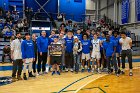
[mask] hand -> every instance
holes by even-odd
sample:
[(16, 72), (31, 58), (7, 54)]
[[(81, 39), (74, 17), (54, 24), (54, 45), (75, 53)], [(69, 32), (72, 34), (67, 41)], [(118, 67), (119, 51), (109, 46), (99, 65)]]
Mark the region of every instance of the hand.
[(50, 47), (52, 46), (48, 46), (48, 49), (52, 48)]
[(23, 61), (24, 64), (26, 60), (25, 59), (21, 60)]
[(77, 51), (80, 52), (80, 50)]
[(42, 52), (40, 52), (40, 56), (42, 56)]
[(11, 57), (12, 61), (14, 58), (12, 54)]
[(35, 60), (35, 58), (33, 58), (33, 63)]
[(104, 55), (105, 60), (106, 58), (106, 56)]
[(112, 57), (114, 57), (114, 53), (113, 52)]

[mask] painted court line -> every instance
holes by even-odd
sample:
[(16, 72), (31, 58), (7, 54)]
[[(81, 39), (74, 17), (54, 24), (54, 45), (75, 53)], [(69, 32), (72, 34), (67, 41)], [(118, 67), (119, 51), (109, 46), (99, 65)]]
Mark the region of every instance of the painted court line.
[(93, 75), (95, 74), (91, 74), (91, 75), (86, 76), (73, 82), (59, 91), (58, 93), (61, 93), (62, 92), (69, 87), (76, 83), (80, 81)]
[(87, 85), (92, 82), (98, 79), (107, 75), (107, 74), (100, 76), (90, 81), (84, 85), (82, 86), (73, 93), (76, 93), (86, 86)]

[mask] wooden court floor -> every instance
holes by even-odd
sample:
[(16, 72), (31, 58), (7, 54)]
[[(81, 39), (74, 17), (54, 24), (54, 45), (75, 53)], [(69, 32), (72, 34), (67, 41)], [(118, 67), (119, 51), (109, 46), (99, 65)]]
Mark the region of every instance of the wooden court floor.
[(104, 77), (102, 77), (98, 79), (97, 80), (90, 83), (85, 86), (78, 91), (77, 93), (140, 93), (140, 68), (135, 70), (134, 71), (134, 76), (132, 77), (128, 76), (129, 72), (127, 71), (125, 75), (120, 75), (122, 76), (117, 77), (113, 75), (108, 75)]
[[(61, 73), (61, 75), (59, 76), (57, 75), (51, 76), (51, 73), (42, 76), (38, 76), (35, 78), (30, 78), (30, 79), (26, 81), (22, 80), (23, 81), (18, 81), (8, 85), (0, 86), (0, 93), (65, 93), (63, 92), (68, 93), (140, 93), (140, 68), (140, 62), (135, 62), (137, 63), (133, 63), (134, 68), (139, 68), (139, 69), (135, 70), (134, 71), (134, 75), (133, 77), (129, 77), (127, 71), (126, 75), (122, 75), (119, 77), (113, 76), (115, 75), (98, 74), (86, 73), (88, 72), (83, 73), (79, 73), (77, 74), (69, 72), (67, 73)], [(3, 76), (11, 76), (12, 71), (0, 71), (0, 77)], [(1, 64), (0, 65), (1, 66), (6, 66), (7, 64)], [(128, 63), (126, 66), (127, 66), (128, 69)], [(9, 65), (11, 65), (12, 64), (8, 64)], [(61, 91), (62, 90), (64, 91)]]

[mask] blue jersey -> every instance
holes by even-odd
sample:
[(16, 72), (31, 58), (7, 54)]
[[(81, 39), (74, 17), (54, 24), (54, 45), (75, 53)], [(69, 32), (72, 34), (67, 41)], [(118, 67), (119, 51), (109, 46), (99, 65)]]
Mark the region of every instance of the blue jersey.
[(103, 47), (105, 51), (106, 54), (105, 54), (107, 57), (112, 56), (112, 55), (114, 51), (114, 47), (116, 47), (116, 45), (115, 41), (111, 40), (110, 42), (105, 41), (104, 43), (103, 41)]
[(23, 59), (30, 58), (35, 58), (34, 47), (33, 41), (31, 40), (24, 40), (21, 45), (22, 57)]
[(0, 23), (0, 29), (3, 29), (4, 28), (4, 24), (2, 23)]
[(119, 41), (121, 37), (116, 37), (115, 39), (115, 36), (113, 40), (116, 42), (116, 53), (120, 53), (121, 51), (121, 46), (119, 42)]
[(66, 36), (65, 40), (66, 52), (70, 53), (73, 52), (73, 45), (74, 39), (72, 37), (71, 39), (67, 37)]
[(49, 38), (50, 43), (51, 42), (54, 42), (54, 38), (57, 36), (55, 35)]
[(37, 38), (37, 42), (38, 52), (48, 52), (48, 47), (50, 43), (49, 44), (49, 39), (46, 37), (41, 36)]
[(82, 39), (82, 34), (75, 34), (75, 37), (76, 35), (81, 42)]
[[(106, 38), (104, 37), (100, 37), (100, 40), (102, 43), (106, 41)], [(103, 47), (101, 46), (100, 50), (103, 50)]]
[(85, 54), (91, 53), (90, 52), (91, 41), (89, 40), (83, 40), (81, 41), (82, 47), (82, 52)]
[(110, 36), (110, 40), (114, 40), (115, 37), (114, 36)]

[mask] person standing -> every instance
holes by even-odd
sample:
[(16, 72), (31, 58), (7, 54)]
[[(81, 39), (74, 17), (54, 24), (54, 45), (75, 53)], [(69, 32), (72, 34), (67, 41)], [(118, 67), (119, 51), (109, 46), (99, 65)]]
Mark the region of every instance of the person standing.
[[(83, 34), (83, 40), (81, 41), (81, 44), (82, 44), (82, 72), (84, 72), (88, 65), (88, 69), (87, 69), (89, 73), (92, 70), (90, 69), (90, 50), (91, 50), (91, 41), (88, 39), (88, 35), (87, 34)], [(86, 63), (87, 63), (87, 64)], [(85, 64), (86, 64), (86, 65)]]
[(64, 32), (61, 32), (59, 35), (59, 42), (63, 45), (62, 50), (62, 65), (61, 69), (62, 71), (65, 70), (65, 46), (64, 48), (65, 45)]
[[(38, 66), (37, 67), (38, 75), (45, 74), (46, 74), (46, 66), (47, 58), (48, 54), (47, 56), (48, 52), (49, 40), (46, 36), (46, 31), (42, 31), (41, 34), (41, 36), (37, 38), (37, 42), (38, 52)], [(41, 71), (41, 62), (42, 64), (42, 74)]]
[(132, 53), (131, 49), (132, 45), (132, 39), (129, 37), (127, 37), (125, 32), (121, 32), (121, 39), (119, 41), (122, 47), (121, 57), (122, 61), (122, 74), (126, 74), (124, 73), (125, 65), (125, 58), (127, 57), (128, 58), (129, 68), (130, 69), (129, 76), (133, 76), (132, 67)]
[[(115, 69), (115, 73), (117, 77), (118, 75), (118, 69), (116, 59), (116, 54), (115, 56), (116, 50), (116, 46), (117, 46), (115, 41), (114, 41), (110, 39), (110, 35), (108, 33), (106, 36), (106, 41), (104, 42), (103, 43), (104, 55), (107, 61), (108, 73), (109, 74), (113, 72), (113, 65)], [(112, 66), (111, 67), (111, 65), (112, 65)]]
[(73, 68), (74, 64), (73, 59), (73, 43), (74, 41), (73, 34), (70, 30), (67, 34), (67, 37), (65, 39), (65, 48), (66, 46), (65, 51), (65, 64), (66, 68), (65, 71), (68, 72), (69, 70), (68, 68), (70, 67), (70, 71), (73, 72)]
[(32, 64), (35, 59), (34, 46), (33, 42), (34, 41), (30, 40), (30, 35), (31, 34), (27, 33), (25, 35), (25, 40), (22, 42), (21, 47), (22, 55), (22, 59), (24, 63), (23, 72), (23, 79), (26, 80), (27, 80), (26, 73), (26, 69), (28, 65), (29, 67), (28, 66), (29, 72), (29, 77), (34, 77), (32, 74)]
[(79, 71), (80, 66), (79, 66), (81, 62), (81, 58), (80, 60), (81, 56), (82, 52), (81, 53), (82, 49), (82, 45), (77, 36), (74, 36), (74, 40), (73, 53), (74, 59), (75, 69), (75, 73), (78, 73)]
[[(52, 71), (53, 69), (52, 74), (53, 76), (56, 72), (59, 76), (60, 74), (60, 69), (59, 65), (61, 65), (62, 61), (62, 54), (58, 51), (63, 51), (61, 50), (63, 46), (62, 43), (60, 43), (58, 38), (60, 37), (56, 36), (54, 38), (54, 42), (51, 42), (50, 47), (49, 45), (49, 49), (53, 50), (53, 54), (51, 55), (50, 56), (50, 62), (51, 60), (50, 64), (52, 65)], [(52, 52), (51, 50), (50, 52)], [(58, 54), (59, 53), (61, 54)]]
[(118, 70), (119, 74), (121, 72), (120, 67), (121, 64), (120, 59), (121, 50), (121, 46), (119, 42), (120, 38), (121, 38), (118, 31), (114, 31), (114, 35), (113, 33), (114, 39), (113, 40), (115, 41), (117, 45), (116, 48), (116, 54), (118, 66), (119, 69)]
[[(21, 44), (23, 40), (21, 38), (21, 34), (19, 33), (17, 33), (16, 36), (17, 39), (13, 40), (11, 43), (11, 59), (13, 60), (13, 64), (12, 77), (12, 81), (14, 82), (18, 80), (22, 80), (21, 76), (22, 70), (23, 61), (22, 60), (21, 45)], [(17, 74), (17, 79), (16, 76), (16, 72)], [(17, 71), (18, 68), (18, 73)]]
[(36, 67), (37, 55), (38, 54), (37, 51), (37, 47), (36, 34), (32, 34), (32, 39), (34, 47), (35, 59), (33, 63), (33, 72), (35, 76), (36, 74)]
[(97, 34), (94, 34), (94, 38), (95, 39), (91, 40), (93, 50), (92, 48), (92, 55), (91, 56), (93, 61), (92, 66), (93, 66), (92, 71), (94, 72), (96, 68), (95, 67), (94, 62), (96, 61), (98, 72), (99, 73), (101, 73), (100, 68), (100, 61), (101, 55), (100, 51), (101, 41), (97, 38)]

